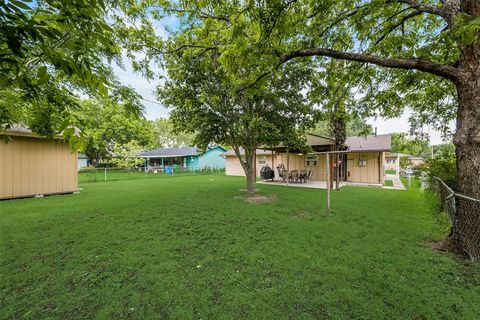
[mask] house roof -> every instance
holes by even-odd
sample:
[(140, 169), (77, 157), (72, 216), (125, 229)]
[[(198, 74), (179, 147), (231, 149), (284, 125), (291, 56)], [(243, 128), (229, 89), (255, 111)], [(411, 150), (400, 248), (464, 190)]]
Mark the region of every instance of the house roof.
[(384, 134), (382, 135), (374, 135), (355, 137), (351, 137), (347, 138), (345, 143), (349, 151), (353, 151), (357, 152), (362, 151), (391, 151), (391, 134)]
[[(202, 153), (195, 147), (182, 147), (180, 148), (160, 148), (149, 151), (146, 151), (139, 153), (139, 156), (145, 158), (166, 158), (173, 157), (192, 156), (196, 156)], [(222, 146), (216, 145), (208, 148), (205, 152), (218, 148), (222, 149), (223, 151), (227, 151)]]
[(424, 160), (424, 158), (419, 156), (413, 156), (408, 154), (400, 153), (388, 153), (384, 156), (387, 157), (393, 157), (408, 158), (410, 160)]
[(423, 157), (415, 156), (409, 156), (408, 159), (411, 160), (424, 160), (424, 159)]
[[(256, 155), (271, 155), (271, 151), (270, 150), (256, 149)], [(226, 156), (236, 156), (235, 152), (232, 148), (231, 150), (229, 150), (222, 155)], [(245, 152), (243, 148), (240, 148), (240, 154), (243, 155), (245, 154)]]
[(330, 145), (335, 143), (335, 140), (329, 137), (321, 136), (322, 135), (312, 134), (310, 133), (306, 135), (307, 144), (311, 146), (315, 146)]
[(194, 156), (198, 155), (198, 152), (196, 147), (182, 147), (180, 148), (159, 148), (154, 150), (143, 152), (142, 151), (139, 155), (140, 157), (149, 158), (160, 158), (188, 156)]

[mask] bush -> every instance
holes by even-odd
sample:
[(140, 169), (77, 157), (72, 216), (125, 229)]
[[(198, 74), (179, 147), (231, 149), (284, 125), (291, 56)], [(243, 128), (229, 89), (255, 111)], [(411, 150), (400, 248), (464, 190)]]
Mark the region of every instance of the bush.
[(454, 190), (457, 190), (456, 158), (453, 144), (447, 144), (440, 147), (434, 158), (427, 160), (423, 166), (422, 164), (422, 169), (426, 172), (430, 182), (434, 176), (440, 178), (449, 186)]

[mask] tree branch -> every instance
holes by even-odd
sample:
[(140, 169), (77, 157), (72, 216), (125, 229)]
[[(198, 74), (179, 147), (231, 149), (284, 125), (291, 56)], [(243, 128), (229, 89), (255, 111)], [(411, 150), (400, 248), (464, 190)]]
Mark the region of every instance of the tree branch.
[(375, 45), (378, 45), (382, 40), (383, 42), (384, 38), (400, 26), (404, 25), (404, 23), (408, 20), (412, 18), (420, 15), (424, 13), (423, 12), (415, 11), (405, 16), (397, 23), (391, 26), (380, 38), (375, 41)]
[(172, 8), (167, 10), (168, 12), (181, 13), (193, 14), (203, 19), (209, 19), (220, 20), (230, 23), (230, 18), (227, 16), (217, 16), (206, 13), (198, 10), (199, 11), (192, 10), (188, 10), (176, 9)]
[(351, 53), (324, 48), (310, 48), (292, 52), (287, 55), (280, 55), (280, 59), (284, 63), (295, 58), (301, 57), (320, 56), (352, 61), (367, 63), (390, 68), (410, 70), (418, 70), (432, 74), (454, 81), (458, 78), (457, 69), (451, 66), (441, 64), (428, 60), (416, 58), (407, 58), (401, 59), (385, 58), (373, 55), (357, 53)]
[(432, 14), (435, 15), (442, 17), (447, 21), (449, 25), (453, 23), (453, 18), (452, 13), (439, 6), (431, 5), (417, 2), (416, 0), (395, 0), (399, 3), (402, 3), (407, 4), (413, 9), (414, 9), (419, 12)]

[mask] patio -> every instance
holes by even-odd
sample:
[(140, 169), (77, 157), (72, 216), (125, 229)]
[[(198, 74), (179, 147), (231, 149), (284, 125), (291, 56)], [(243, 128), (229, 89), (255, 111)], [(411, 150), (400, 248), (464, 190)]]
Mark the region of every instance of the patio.
[[(305, 183), (291, 183), (293, 182), (288, 183), (280, 181), (274, 180), (275, 181), (267, 180), (262, 180), (255, 183), (259, 184), (274, 185), (294, 187), (312, 188), (321, 189), (327, 189), (326, 181), (308, 181)], [(387, 188), (381, 184), (367, 183), (360, 183), (340, 181), (340, 187), (348, 186), (367, 187)], [(335, 189), (336, 185), (334, 181), (332, 189)]]
[[(277, 185), (282, 186), (297, 187), (310, 188), (323, 189), (327, 189), (327, 185), (326, 181), (308, 181), (304, 183), (294, 183), (292, 182), (288, 183), (275, 180), (274, 181), (268, 180), (263, 180), (261, 181), (257, 181), (257, 184)], [(347, 185), (345, 182), (340, 182), (340, 187)], [(333, 187), (334, 189), (335, 187), (335, 182)]]

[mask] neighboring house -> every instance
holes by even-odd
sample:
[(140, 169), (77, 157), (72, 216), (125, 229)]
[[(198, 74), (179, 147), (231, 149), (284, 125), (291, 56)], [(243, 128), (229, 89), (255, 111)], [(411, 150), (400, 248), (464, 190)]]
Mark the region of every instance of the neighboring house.
[(147, 159), (147, 165), (150, 167), (157, 167), (162, 169), (166, 166), (174, 166), (178, 168), (182, 168), (188, 170), (202, 170), (207, 168), (220, 169), (225, 169), (225, 159), (221, 156), (226, 150), (220, 146), (215, 146), (210, 148), (209, 148), (202, 153), (195, 147), (167, 148), (162, 148), (140, 153), (139, 156)]
[(407, 154), (399, 153), (394, 153), (388, 152), (385, 156), (385, 170), (396, 170), (397, 174), (400, 171), (401, 167), (400, 165), (401, 159), (407, 159), (406, 163), (407, 163), (411, 166), (417, 166), (422, 164), (426, 162), (424, 160), (422, 157), (412, 156)]
[[(375, 135), (363, 137), (351, 137), (346, 139), (347, 152), (339, 155), (340, 159), (339, 172), (340, 180), (358, 183), (362, 183), (383, 185), (384, 177), (384, 164), (385, 152), (390, 151), (391, 145), (391, 134)], [(258, 177), (261, 166), (268, 165), (275, 169), (276, 176), (279, 176), (276, 167), (282, 165), (289, 170), (312, 170), (312, 180), (325, 181), (326, 177), (326, 155), (321, 152), (334, 151), (334, 140), (330, 138), (312, 134), (306, 136), (308, 145), (312, 148), (313, 152), (305, 154), (297, 150), (288, 150), (288, 158), (286, 147), (280, 146), (257, 150), (256, 171)], [(234, 152), (231, 150), (224, 154), (227, 160), (226, 175), (244, 175), (242, 168)], [(330, 166), (335, 177), (335, 171), (334, 156), (331, 156)]]
[(411, 165), (414, 166), (414, 167), (425, 163), (425, 161), (422, 157), (410, 156), (409, 155), (408, 159)]
[(398, 173), (400, 168), (400, 159), (399, 154), (388, 152), (385, 155), (385, 170), (395, 170), (396, 173)]
[(68, 144), (60, 137), (52, 139), (46, 139), (34, 134), (28, 129), (21, 127), (13, 127), (0, 135), (10, 136), (10, 141), (7, 142), (0, 138), (0, 199), (5, 199), (27, 197), (41, 195), (72, 193), (78, 190), (77, 183), (77, 152), (71, 150)]
[(83, 168), (88, 167), (88, 158), (85, 154), (81, 153), (78, 154), (77, 163), (77, 169), (80, 170)]

